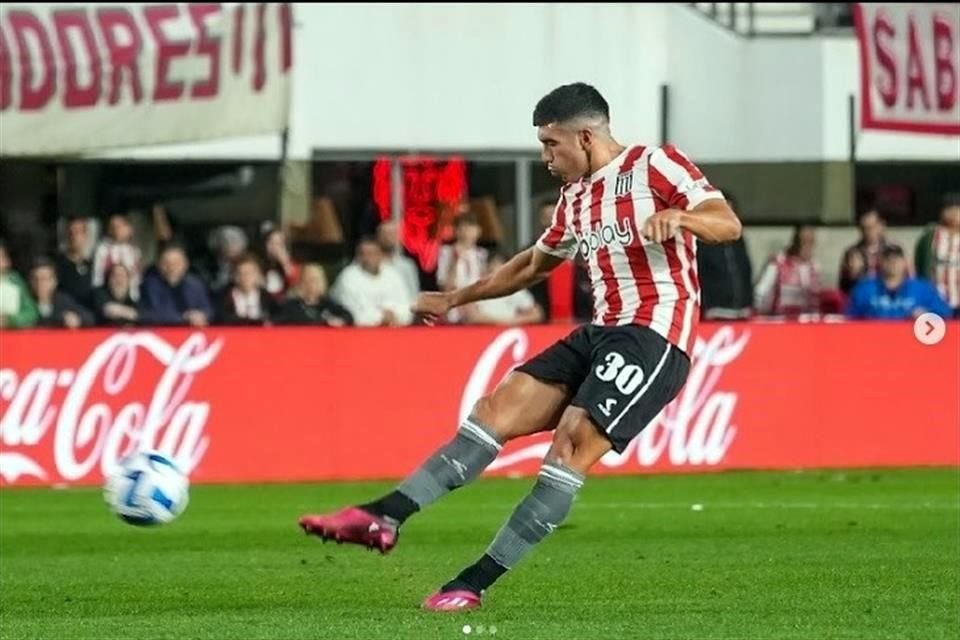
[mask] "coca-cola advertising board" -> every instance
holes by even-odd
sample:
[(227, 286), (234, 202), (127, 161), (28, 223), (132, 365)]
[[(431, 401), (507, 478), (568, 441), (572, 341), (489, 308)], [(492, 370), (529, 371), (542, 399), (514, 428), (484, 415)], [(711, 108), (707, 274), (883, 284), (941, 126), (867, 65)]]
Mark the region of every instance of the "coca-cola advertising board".
[[(197, 482), (259, 482), (393, 478), (404, 476), (453, 433), (460, 419), (513, 368), (573, 329), (565, 325), (527, 328), (289, 329), (242, 329), (49, 332), (0, 332), (0, 485), (98, 485), (131, 448), (157, 448), (174, 456)], [(944, 341), (930, 347), (915, 340), (910, 323), (704, 325), (698, 337), (689, 379), (680, 394), (621, 455), (607, 454), (596, 467), (596, 473), (688, 472), (739, 469), (928, 465), (960, 465), (960, 323), (949, 323)], [(510, 443), (489, 470), (490, 474), (534, 474), (550, 442), (549, 432)]]

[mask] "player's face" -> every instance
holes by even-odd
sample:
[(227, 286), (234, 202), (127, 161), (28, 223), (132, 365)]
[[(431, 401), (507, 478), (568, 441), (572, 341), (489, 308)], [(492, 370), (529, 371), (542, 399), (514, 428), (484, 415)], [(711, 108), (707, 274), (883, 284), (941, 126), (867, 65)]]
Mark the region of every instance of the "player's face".
[(11, 265), (9, 257), (7, 252), (5, 248), (0, 247), (0, 273), (4, 273), (9, 270)]
[(960, 206), (950, 206), (944, 208), (941, 214), (942, 223), (948, 228), (956, 230), (960, 230)]
[(538, 138), (541, 144), (541, 158), (551, 174), (560, 178), (565, 182), (573, 182), (578, 180), (589, 172), (589, 162), (587, 151), (590, 140), (589, 131), (576, 131), (552, 124), (538, 127)]

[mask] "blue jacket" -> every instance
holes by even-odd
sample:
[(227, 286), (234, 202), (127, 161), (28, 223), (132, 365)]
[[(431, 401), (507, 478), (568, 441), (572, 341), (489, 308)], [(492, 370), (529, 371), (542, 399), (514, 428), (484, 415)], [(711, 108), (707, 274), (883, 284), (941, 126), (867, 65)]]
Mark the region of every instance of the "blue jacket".
[(908, 278), (895, 290), (888, 290), (880, 277), (874, 277), (860, 281), (852, 291), (847, 311), (848, 317), (860, 319), (912, 319), (918, 310), (935, 313), (946, 319), (952, 316), (952, 310), (941, 297), (933, 285), (926, 280), (915, 278)]
[(204, 283), (196, 276), (188, 273), (178, 285), (174, 286), (169, 285), (154, 268), (146, 273), (141, 286), (139, 308), (142, 321), (146, 324), (161, 325), (184, 325), (183, 313), (189, 310), (196, 310), (204, 312), (211, 323), (213, 319), (213, 309)]

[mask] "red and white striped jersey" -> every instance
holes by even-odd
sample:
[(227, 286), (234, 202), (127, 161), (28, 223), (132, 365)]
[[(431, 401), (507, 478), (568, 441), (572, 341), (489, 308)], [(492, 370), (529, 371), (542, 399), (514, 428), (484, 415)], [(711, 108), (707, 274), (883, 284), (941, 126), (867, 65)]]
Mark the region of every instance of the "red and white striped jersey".
[(569, 259), (579, 255), (588, 265), (592, 286), (594, 306), (593, 324), (607, 326), (636, 324), (649, 327), (688, 354), (692, 351), (699, 315), (700, 289), (697, 271), (696, 238), (685, 230), (662, 243), (653, 243), (642, 236), (640, 232), (647, 218), (658, 211), (670, 208), (689, 210), (706, 200), (723, 197), (683, 153), (671, 145), (661, 147), (632, 146), (626, 149), (610, 163), (589, 177), (563, 187), (551, 224), (537, 242), (538, 249), (553, 256)]
[(932, 242), (932, 249), (934, 262), (933, 279), (938, 291), (951, 307), (956, 308), (960, 307), (960, 232), (952, 231), (939, 224), (933, 233)]

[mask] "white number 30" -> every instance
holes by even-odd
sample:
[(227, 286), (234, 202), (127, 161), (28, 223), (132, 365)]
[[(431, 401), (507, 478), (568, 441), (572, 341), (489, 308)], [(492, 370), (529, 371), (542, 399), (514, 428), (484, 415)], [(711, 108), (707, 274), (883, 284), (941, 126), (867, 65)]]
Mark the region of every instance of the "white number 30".
[(619, 391), (626, 395), (634, 393), (643, 382), (644, 376), (642, 369), (638, 365), (626, 364), (625, 358), (617, 352), (611, 352), (606, 355), (605, 363), (597, 367), (595, 371), (598, 378), (605, 382), (614, 381)]

